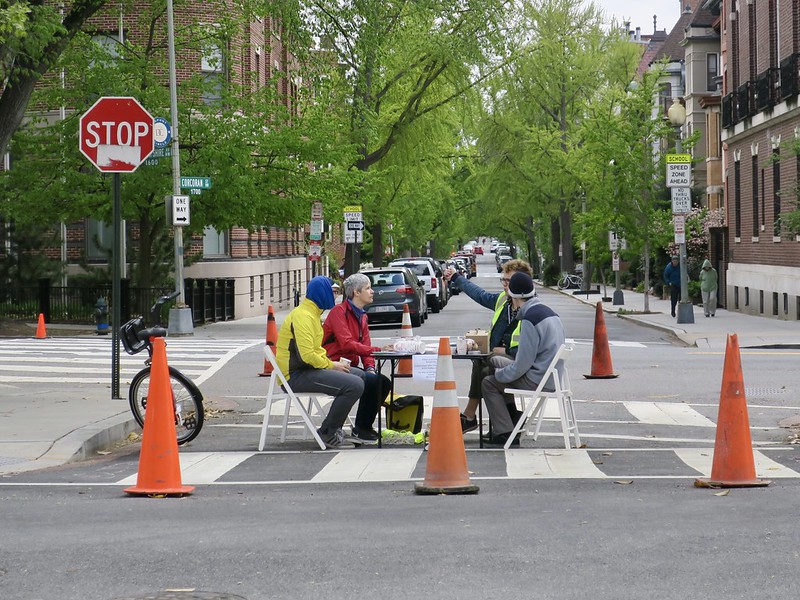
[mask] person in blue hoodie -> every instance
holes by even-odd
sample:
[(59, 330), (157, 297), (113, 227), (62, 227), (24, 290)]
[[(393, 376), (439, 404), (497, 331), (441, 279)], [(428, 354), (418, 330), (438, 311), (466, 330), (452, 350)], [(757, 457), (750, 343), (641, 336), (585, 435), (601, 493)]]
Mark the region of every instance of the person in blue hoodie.
[(676, 317), (676, 308), (681, 296), (681, 282), (679, 262), (679, 257), (675, 255), (671, 257), (671, 261), (666, 265), (663, 276), (664, 283), (670, 286), (671, 290), (671, 316)]
[(276, 357), (279, 367), (286, 376), (294, 392), (317, 392), (330, 395), (335, 398), (318, 432), (328, 448), (338, 448), (348, 441), (367, 443), (359, 440), (348, 440), (343, 431), (343, 425), (352, 408), (362, 395), (365, 386), (362, 378), (350, 372), (350, 366), (337, 361), (330, 361), (323, 345), (323, 329), (321, 318), (324, 311), (335, 307), (335, 298), (331, 279), (318, 275), (310, 281), (307, 287), (305, 299), (289, 313), (281, 326), (277, 340)]

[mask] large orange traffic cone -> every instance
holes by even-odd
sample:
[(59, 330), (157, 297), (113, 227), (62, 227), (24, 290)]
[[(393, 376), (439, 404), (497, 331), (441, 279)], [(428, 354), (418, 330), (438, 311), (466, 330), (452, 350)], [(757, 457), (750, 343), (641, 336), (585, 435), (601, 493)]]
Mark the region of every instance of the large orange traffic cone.
[[(403, 314), (400, 335), (401, 338), (412, 338), (414, 334), (413, 333), (408, 305), (404, 304)], [(399, 362), (395, 377), (413, 377), (413, 361), (409, 358), (400, 359)]]
[(596, 307), (596, 314), (594, 332), (592, 361), (590, 374), (585, 374), (584, 377), (590, 379), (608, 379), (618, 377), (618, 374), (614, 373), (611, 358), (607, 332), (604, 320), (604, 316), (602, 308), (602, 302), (597, 302)]
[(127, 494), (142, 495), (184, 495), (192, 492), (195, 487), (182, 485), (175, 422), (175, 415), (164, 338), (155, 338), (153, 342), (153, 351), (147, 405), (137, 479), (137, 484), (124, 490)]
[(427, 455), (425, 480), (421, 483), (415, 485), (416, 494), (473, 494), (479, 492), (479, 487), (471, 483), (468, 472), (460, 418), (460, 411), (456, 390), (449, 338), (443, 336), (439, 342), (436, 377), (434, 388), (433, 403)]
[[(270, 303), (268, 310), (266, 334), (266, 345), (269, 346), (273, 353), (276, 354), (276, 347), (278, 336), (278, 332), (274, 314), (273, 306)], [(272, 374), (273, 370), (271, 363), (265, 359), (264, 362), (263, 372), (258, 374), (260, 376), (269, 376)]]
[(755, 487), (768, 485), (771, 481), (757, 479), (755, 469), (754, 460), (738, 341), (737, 334), (729, 334), (727, 340), (717, 424), (716, 437), (711, 474), (710, 478), (697, 479), (694, 484), (698, 487)]
[(38, 317), (38, 322), (36, 331), (35, 336), (36, 339), (44, 339), (47, 337), (46, 333), (45, 322), (43, 313), (40, 313)]

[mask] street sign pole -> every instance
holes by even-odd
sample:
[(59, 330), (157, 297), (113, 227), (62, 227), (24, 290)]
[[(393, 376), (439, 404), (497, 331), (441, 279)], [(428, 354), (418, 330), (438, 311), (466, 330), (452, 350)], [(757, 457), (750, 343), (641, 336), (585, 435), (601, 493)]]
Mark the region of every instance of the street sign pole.
[[(193, 322), (191, 308), (187, 306), (184, 290), (184, 259), (183, 227), (173, 227), (174, 235), (175, 291), (179, 293), (176, 306), (170, 309), (168, 325), (170, 335), (181, 334), (186, 335), (193, 334)], [(168, 49), (169, 65), (169, 79), (172, 138), (173, 194), (177, 196), (181, 194), (180, 179), (179, 134), (176, 73), (173, 1), (167, 0)]]
[[(671, 188), (681, 188), (690, 187), (691, 175), (691, 156), (682, 154), (681, 135), (680, 127), (676, 127), (676, 155), (667, 155), (667, 186)], [(681, 295), (677, 313), (677, 324), (694, 323), (693, 308), (688, 295), (687, 248), (685, 240), (685, 228), (683, 241), (679, 245), (679, 259)]]

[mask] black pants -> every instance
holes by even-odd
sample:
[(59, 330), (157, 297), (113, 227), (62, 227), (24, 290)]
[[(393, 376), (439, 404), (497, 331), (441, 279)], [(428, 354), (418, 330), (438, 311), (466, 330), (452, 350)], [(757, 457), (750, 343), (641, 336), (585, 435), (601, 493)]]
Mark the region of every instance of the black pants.
[(359, 368), (351, 368), (351, 373), (361, 376), (364, 383), (364, 389), (359, 401), (355, 421), (355, 426), (360, 430), (364, 430), (368, 431), (372, 428), (381, 406), (391, 390), (391, 380), (387, 377), (381, 374), (367, 372)]
[(674, 318), (676, 311), (676, 306), (680, 300), (681, 294), (681, 289), (679, 285), (671, 284), (671, 313)]

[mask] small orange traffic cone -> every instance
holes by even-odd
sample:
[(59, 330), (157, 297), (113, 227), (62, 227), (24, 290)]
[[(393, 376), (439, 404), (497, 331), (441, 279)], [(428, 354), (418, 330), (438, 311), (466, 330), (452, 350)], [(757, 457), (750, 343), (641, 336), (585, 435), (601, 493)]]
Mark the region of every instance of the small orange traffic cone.
[[(401, 338), (413, 338), (413, 332), (408, 305), (404, 304), (403, 314), (400, 335)], [(399, 362), (395, 377), (413, 377), (413, 361), (409, 358), (399, 359)]]
[(195, 487), (182, 485), (175, 422), (175, 414), (164, 338), (154, 338), (150, 380), (137, 479), (137, 484), (124, 490), (127, 494), (138, 495), (183, 495), (192, 493)]
[(771, 481), (756, 478), (752, 445), (737, 334), (728, 334), (726, 347), (712, 467), (710, 478), (702, 478), (695, 481), (696, 487), (752, 487), (767, 486)]
[(43, 313), (39, 313), (38, 320), (37, 329), (35, 335), (35, 339), (44, 339), (47, 337), (46, 333), (45, 322)]
[(426, 465), (426, 472), (424, 482), (415, 485), (415, 493), (420, 494), (473, 494), (479, 492), (479, 487), (471, 483), (468, 472), (460, 418), (460, 411), (456, 390), (449, 338), (443, 336), (439, 342), (436, 377), (434, 387), (433, 404)]
[[(278, 336), (278, 332), (274, 314), (273, 306), (270, 304), (268, 308), (266, 335), (266, 345), (269, 346), (273, 353), (276, 354), (276, 347)], [(273, 370), (271, 363), (265, 359), (264, 362), (263, 372), (258, 375), (264, 377), (272, 375)]]
[(618, 377), (618, 374), (614, 373), (611, 358), (607, 332), (604, 320), (604, 316), (602, 308), (602, 302), (597, 302), (596, 307), (596, 314), (594, 332), (592, 361), (590, 374), (583, 374), (586, 379), (608, 379)]

